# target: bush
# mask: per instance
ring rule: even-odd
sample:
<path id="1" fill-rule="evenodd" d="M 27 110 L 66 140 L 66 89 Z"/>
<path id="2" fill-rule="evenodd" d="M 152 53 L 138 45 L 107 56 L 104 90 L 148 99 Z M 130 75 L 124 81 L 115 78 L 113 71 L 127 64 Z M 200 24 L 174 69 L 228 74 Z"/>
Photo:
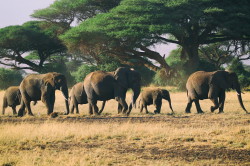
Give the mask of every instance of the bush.
<path id="1" fill-rule="evenodd" d="M 94 71 L 98 70 L 97 66 L 91 65 L 84 65 L 80 66 L 76 72 L 73 72 L 71 73 L 74 78 L 76 82 L 82 82 L 87 75 L 88 74 Z"/>
<path id="2" fill-rule="evenodd" d="M 241 86 L 241 87 L 245 88 L 249 86 L 250 86 L 250 72 L 249 72 L 246 70 L 245 69 L 242 63 L 242 62 L 237 59 L 234 59 L 231 63 L 228 68 L 228 70 L 235 72 L 237 74 L 239 82 Z"/>
<path id="3" fill-rule="evenodd" d="M 173 69 L 172 74 L 170 78 L 166 78 L 163 70 L 158 71 L 155 76 L 153 80 L 153 84 L 160 86 L 167 86 L 165 85 L 175 86 L 180 90 L 185 90 L 185 88 L 186 82 L 190 74 L 188 71 L 189 71 L 187 67 L 187 60 L 185 59 L 181 59 L 181 49 L 176 49 L 175 51 L 174 49 L 166 59 L 167 64 Z M 200 64 L 198 70 L 210 71 L 214 71 L 219 69 L 213 64 L 212 64 L 205 59 L 201 58 L 203 59 L 200 59 Z"/>
<path id="4" fill-rule="evenodd" d="M 6 89 L 10 86 L 18 86 L 22 80 L 23 79 L 21 73 L 18 71 L 12 70 L 10 69 L 0 68 L 0 89 Z"/>

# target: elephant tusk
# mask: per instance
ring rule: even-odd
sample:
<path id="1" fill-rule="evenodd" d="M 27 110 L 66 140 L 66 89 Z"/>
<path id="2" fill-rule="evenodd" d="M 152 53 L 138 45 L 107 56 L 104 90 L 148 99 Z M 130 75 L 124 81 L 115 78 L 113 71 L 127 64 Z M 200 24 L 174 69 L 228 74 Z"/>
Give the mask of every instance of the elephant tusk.
<path id="1" fill-rule="evenodd" d="M 68 99 L 63 95 L 66 101 L 68 101 Z"/>

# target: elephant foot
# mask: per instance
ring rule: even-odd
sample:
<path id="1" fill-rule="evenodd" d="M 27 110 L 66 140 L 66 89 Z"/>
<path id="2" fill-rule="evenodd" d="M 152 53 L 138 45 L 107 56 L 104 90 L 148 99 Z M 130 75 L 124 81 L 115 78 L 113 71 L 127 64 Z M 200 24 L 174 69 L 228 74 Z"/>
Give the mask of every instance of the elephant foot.
<path id="1" fill-rule="evenodd" d="M 196 113 L 200 114 L 204 114 L 205 113 L 201 110 L 200 110 Z"/>
<path id="2" fill-rule="evenodd" d="M 159 114 L 160 112 L 161 111 L 154 110 L 155 115 L 156 114 Z"/>
<path id="3" fill-rule="evenodd" d="M 217 109 L 218 108 L 216 108 L 212 106 L 211 105 L 210 109 L 212 113 Z"/>
<path id="4" fill-rule="evenodd" d="M 186 110 L 185 113 L 191 113 L 191 111 L 190 110 Z"/>
<path id="5" fill-rule="evenodd" d="M 224 111 L 219 111 L 219 115 L 220 114 L 224 113 Z"/>

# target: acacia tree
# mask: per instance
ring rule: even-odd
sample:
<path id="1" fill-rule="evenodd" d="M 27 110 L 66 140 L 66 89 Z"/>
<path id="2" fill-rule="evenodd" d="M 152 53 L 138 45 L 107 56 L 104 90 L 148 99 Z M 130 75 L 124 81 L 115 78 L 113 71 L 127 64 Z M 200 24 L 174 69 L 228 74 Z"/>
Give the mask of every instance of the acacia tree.
<path id="1" fill-rule="evenodd" d="M 230 40 L 249 40 L 250 32 L 250 1 L 246 0 L 237 1 L 233 0 L 142 0 L 138 1 L 132 0 L 122 0 L 118 6 L 112 5 L 113 9 L 100 12 L 96 9 L 95 17 L 88 16 L 86 21 L 79 19 L 82 23 L 68 31 L 61 37 L 69 48 L 78 48 L 84 52 L 86 52 L 93 56 L 97 55 L 101 52 L 113 56 L 118 56 L 121 60 L 126 61 L 129 59 L 135 59 L 136 64 L 142 64 L 154 70 L 158 70 L 159 68 L 163 68 L 167 71 L 171 70 L 169 66 L 161 55 L 157 52 L 150 50 L 149 47 L 162 43 L 174 43 L 180 45 L 182 49 L 182 58 L 187 58 L 190 71 L 191 72 L 197 69 L 199 65 L 199 60 L 198 49 L 201 45 Z M 158 62 L 161 66 L 155 65 L 151 60 Z M 87 0 L 92 3 L 96 0 Z M 58 3 L 63 1 L 57 0 Z M 103 0 L 98 2 L 105 2 Z"/>
<path id="2" fill-rule="evenodd" d="M 1 57 L 0 63 L 15 69 L 29 69 L 40 73 L 43 69 L 44 64 L 47 58 L 53 54 L 61 52 L 66 50 L 65 46 L 61 42 L 57 37 L 57 33 L 60 28 L 53 26 L 43 30 L 43 26 L 47 25 L 42 22 L 33 21 L 25 23 L 21 26 L 11 26 L 0 29 L 0 59 Z M 37 58 L 26 58 L 27 54 L 35 55 Z"/>

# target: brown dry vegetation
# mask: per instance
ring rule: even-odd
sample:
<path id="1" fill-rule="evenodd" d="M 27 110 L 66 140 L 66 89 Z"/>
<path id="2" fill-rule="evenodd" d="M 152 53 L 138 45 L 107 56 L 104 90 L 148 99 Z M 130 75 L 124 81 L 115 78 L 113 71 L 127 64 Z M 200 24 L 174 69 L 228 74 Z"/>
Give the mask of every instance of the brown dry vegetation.
<path id="1" fill-rule="evenodd" d="M 187 100 L 185 92 L 171 93 L 172 103 L 175 114 L 171 116 L 167 101 L 163 102 L 162 114 L 158 115 L 151 114 L 147 115 L 143 114 L 139 114 L 139 109 L 133 109 L 130 117 L 125 117 L 121 115 L 117 115 L 116 109 L 117 105 L 114 100 L 108 101 L 102 115 L 98 116 L 88 116 L 87 105 L 80 106 L 80 115 L 60 115 L 55 118 L 47 117 L 44 105 L 40 101 L 36 106 L 32 106 L 35 117 L 28 116 L 20 118 L 13 116 L 10 108 L 6 109 L 6 116 L 0 116 L 0 165 L 65 165 L 69 166 L 78 165 L 250 165 L 250 115 L 244 113 L 237 101 L 236 93 L 232 92 L 227 92 L 224 114 L 210 113 L 209 109 L 212 103 L 208 100 L 201 101 L 201 106 L 206 113 L 201 115 L 196 114 L 194 105 L 191 114 L 185 114 L 184 112 Z M 61 93 L 57 92 L 56 97 L 55 112 L 63 112 L 65 108 Z M 246 93 L 243 97 L 245 106 L 250 112 L 250 93 Z M 2 106 L 2 98 L 4 91 L 0 92 L 0 106 Z M 154 107 L 150 106 L 148 111 L 153 112 Z"/>

